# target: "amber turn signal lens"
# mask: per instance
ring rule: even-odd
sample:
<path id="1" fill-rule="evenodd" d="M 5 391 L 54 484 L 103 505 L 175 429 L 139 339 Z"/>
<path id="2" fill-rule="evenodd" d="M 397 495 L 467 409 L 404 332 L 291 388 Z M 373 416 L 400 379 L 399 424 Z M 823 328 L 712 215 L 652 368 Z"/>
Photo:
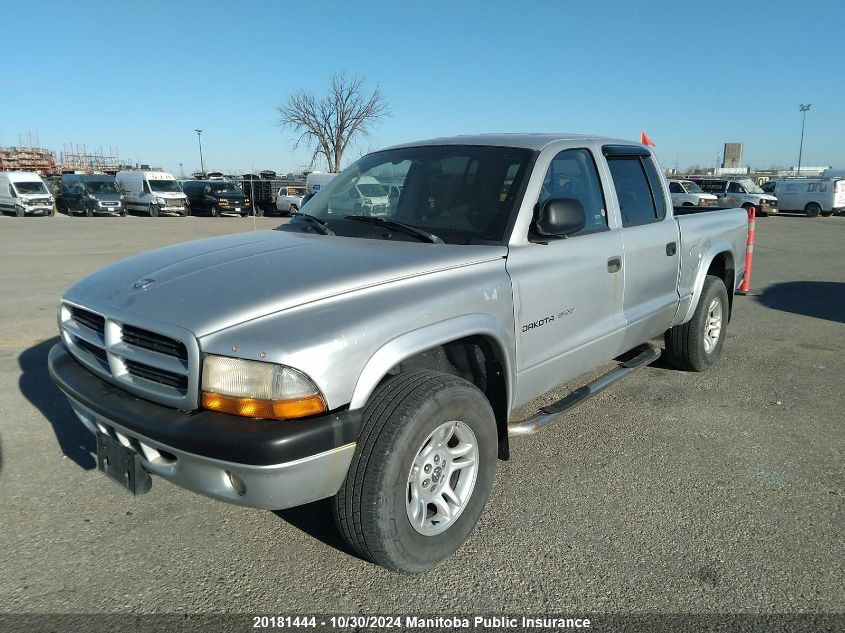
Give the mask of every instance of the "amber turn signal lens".
<path id="1" fill-rule="evenodd" d="M 326 410 L 326 403 L 320 395 L 314 395 L 292 400 L 267 400 L 248 398 L 231 397 L 209 392 L 202 392 L 202 406 L 207 409 L 252 418 L 287 419 L 299 418 L 320 413 Z"/>

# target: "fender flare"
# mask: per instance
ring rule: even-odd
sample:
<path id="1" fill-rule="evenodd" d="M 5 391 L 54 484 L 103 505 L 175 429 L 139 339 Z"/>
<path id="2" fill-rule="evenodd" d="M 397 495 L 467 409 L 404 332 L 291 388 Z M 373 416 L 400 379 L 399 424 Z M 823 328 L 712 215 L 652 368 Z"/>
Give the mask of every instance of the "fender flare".
<path id="1" fill-rule="evenodd" d="M 513 367 L 511 346 L 508 341 L 513 338 L 492 315 L 473 313 L 452 318 L 425 326 L 403 334 L 389 341 L 373 353 L 361 371 L 354 389 L 349 407 L 352 411 L 363 408 L 376 387 L 390 369 L 403 360 L 427 349 L 453 341 L 471 336 L 482 336 L 492 339 L 498 349 L 493 349 L 500 357 L 507 382 L 507 410 L 510 411 L 513 391 L 512 368 Z"/>
<path id="2" fill-rule="evenodd" d="M 727 240 L 721 240 L 711 245 L 705 254 L 699 257 L 697 265 L 698 266 L 693 286 L 693 292 L 691 300 L 685 314 L 682 319 L 678 320 L 675 324 L 685 323 L 691 319 L 700 298 L 707 272 L 716 256 L 724 252 L 729 255 L 734 265 L 734 278 L 732 282 L 732 287 L 727 288 L 729 295 L 734 294 L 739 276 L 738 273 L 744 270 L 744 259 L 739 263 L 733 251 L 733 245 Z"/>

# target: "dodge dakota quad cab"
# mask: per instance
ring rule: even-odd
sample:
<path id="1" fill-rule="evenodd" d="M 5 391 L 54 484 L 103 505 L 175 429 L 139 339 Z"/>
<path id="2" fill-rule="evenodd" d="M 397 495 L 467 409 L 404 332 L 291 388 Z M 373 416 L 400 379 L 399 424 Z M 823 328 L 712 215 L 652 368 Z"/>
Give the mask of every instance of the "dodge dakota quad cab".
<path id="1" fill-rule="evenodd" d="M 743 278 L 748 216 L 742 209 L 712 210 L 675 218 L 666 184 L 650 151 L 637 143 L 586 136 L 526 134 L 444 138 L 394 147 L 366 155 L 334 178 L 291 221 L 271 231 L 237 234 L 170 246 L 117 262 L 83 279 L 64 293 L 58 310 L 61 340 L 49 353 L 49 371 L 86 427 L 96 435 L 98 468 L 137 495 L 149 489 L 152 474 L 199 493 L 236 504 L 276 510 L 330 497 L 339 531 L 360 555 L 396 571 L 422 572 L 454 553 L 469 535 L 485 507 L 498 458 L 507 459 L 511 438 L 536 432 L 609 385 L 659 357 L 662 349 L 652 340 L 663 335 L 668 359 L 682 369 L 701 371 L 713 367 L 721 354 L 735 290 Z M 399 199 L 380 215 L 358 214 L 348 208 L 349 193 L 360 182 L 402 182 Z M 523 420 L 512 419 L 515 408 L 614 359 L 616 368 Z"/>

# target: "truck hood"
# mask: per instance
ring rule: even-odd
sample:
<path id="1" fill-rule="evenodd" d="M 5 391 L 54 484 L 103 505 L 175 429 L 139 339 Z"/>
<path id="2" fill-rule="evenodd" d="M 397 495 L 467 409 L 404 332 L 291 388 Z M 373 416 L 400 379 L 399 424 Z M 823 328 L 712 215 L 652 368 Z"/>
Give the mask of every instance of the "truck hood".
<path id="1" fill-rule="evenodd" d="M 194 241 L 154 250 L 110 265 L 84 278 L 65 293 L 66 300 L 128 320 L 138 316 L 140 325 L 164 321 L 191 331 L 198 337 L 253 319 L 319 300 L 398 280 L 502 258 L 508 253 L 505 246 L 445 245 L 317 235 L 279 231 L 262 231 Z"/>

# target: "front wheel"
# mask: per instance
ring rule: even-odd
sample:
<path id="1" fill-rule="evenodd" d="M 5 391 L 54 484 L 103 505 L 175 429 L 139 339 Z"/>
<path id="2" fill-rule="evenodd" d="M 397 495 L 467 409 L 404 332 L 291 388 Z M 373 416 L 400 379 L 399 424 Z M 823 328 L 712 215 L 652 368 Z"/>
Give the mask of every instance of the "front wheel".
<path id="1" fill-rule="evenodd" d="M 291 204 L 289 210 L 288 215 L 290 216 L 298 212 L 299 210 L 298 206 L 295 204 Z"/>
<path id="2" fill-rule="evenodd" d="M 725 337 L 729 311 L 728 294 L 723 280 L 716 276 L 708 275 L 705 279 L 701 294 L 692 318 L 686 323 L 672 327 L 665 334 L 666 355 L 669 362 L 679 369 L 698 372 L 708 370 L 718 362 Z"/>
<path id="3" fill-rule="evenodd" d="M 148 212 L 150 217 L 159 217 L 159 213 L 160 211 L 158 206 L 151 204 L 150 204 L 148 208 Z"/>
<path id="4" fill-rule="evenodd" d="M 497 432 L 494 414 L 484 394 L 471 383 L 450 375 L 427 370 L 420 370 L 400 374 L 387 380 L 374 393 L 363 412 L 363 427 L 346 479 L 334 499 L 333 508 L 336 524 L 349 545 L 363 557 L 395 571 L 417 573 L 428 570 L 455 553 L 472 531 L 484 508 L 494 477 L 497 446 Z"/>
<path id="5" fill-rule="evenodd" d="M 220 217 L 220 213 L 219 209 L 216 205 L 211 207 L 210 211 L 210 215 L 213 217 Z"/>

